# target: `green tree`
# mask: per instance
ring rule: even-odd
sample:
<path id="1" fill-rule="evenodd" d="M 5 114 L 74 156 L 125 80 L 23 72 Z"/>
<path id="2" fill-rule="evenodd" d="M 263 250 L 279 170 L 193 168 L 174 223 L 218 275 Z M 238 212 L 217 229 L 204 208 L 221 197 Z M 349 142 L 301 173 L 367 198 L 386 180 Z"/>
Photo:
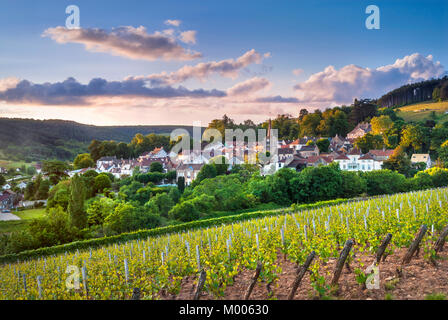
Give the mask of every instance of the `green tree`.
<path id="1" fill-rule="evenodd" d="M 437 188 L 439 187 L 443 187 L 448 186 L 448 169 L 442 168 L 434 167 L 424 171 L 424 172 L 429 174 L 431 177 L 433 184 L 433 186 Z"/>
<path id="2" fill-rule="evenodd" d="M 158 162 L 152 162 L 150 166 L 150 172 L 156 172 L 163 173 L 164 170 L 163 167 L 162 163 Z"/>
<path id="3" fill-rule="evenodd" d="M 36 174 L 37 172 L 36 168 L 32 166 L 29 166 L 26 171 L 26 174 L 32 176 Z"/>
<path id="4" fill-rule="evenodd" d="M 128 159 L 132 157 L 132 151 L 130 147 L 125 143 L 124 142 L 120 142 L 117 146 L 116 156 L 120 159 Z"/>
<path id="5" fill-rule="evenodd" d="M 294 202 L 300 203 L 304 202 L 309 203 L 317 201 L 333 199 L 339 197 L 342 183 L 341 170 L 337 164 L 331 164 L 327 166 L 311 167 L 306 168 L 299 173 L 298 176 L 292 179 L 291 184 L 293 185 L 292 189 L 294 190 L 293 196 Z"/>
<path id="6" fill-rule="evenodd" d="M 70 219 L 68 214 L 60 207 L 58 207 L 49 209 L 47 216 L 41 219 L 34 219 L 30 224 L 29 229 L 31 237 L 36 247 L 48 247 L 62 244 L 73 241 L 78 237 L 78 233 L 72 227 L 70 224 Z"/>
<path id="7" fill-rule="evenodd" d="M 74 168 L 77 169 L 90 168 L 94 167 L 95 163 L 91 157 L 92 156 L 88 153 L 83 153 L 85 154 L 80 154 L 75 158 L 74 163 Z"/>
<path id="8" fill-rule="evenodd" d="M 47 208 L 52 208 L 60 206 L 63 210 L 67 210 L 68 208 L 70 197 L 70 184 L 71 184 L 70 180 L 64 180 L 60 182 L 49 191 L 49 195 L 47 204 Z"/>
<path id="9" fill-rule="evenodd" d="M 382 116 L 372 118 L 370 124 L 371 122 L 372 130 L 373 134 L 378 135 L 383 134 L 390 130 L 393 126 L 394 124 L 390 117 L 386 115 L 380 115 Z"/>
<path id="10" fill-rule="evenodd" d="M 42 170 L 42 171 L 45 175 L 49 177 L 50 181 L 53 185 L 55 185 L 62 179 L 68 176 L 66 172 L 68 171 L 70 167 L 66 162 L 55 160 L 51 161 L 43 161 Z"/>
<path id="11" fill-rule="evenodd" d="M 362 176 L 366 180 L 367 184 L 367 193 L 372 196 L 375 195 L 396 193 L 406 191 L 406 184 L 407 182 L 405 176 L 397 172 L 389 170 L 376 170 L 363 173 Z"/>
<path id="12" fill-rule="evenodd" d="M 88 148 L 89 151 L 92 159 L 96 162 L 98 160 L 103 156 L 102 153 L 102 145 L 100 141 L 96 140 L 92 140 Z"/>
<path id="13" fill-rule="evenodd" d="M 445 141 L 445 142 L 441 144 L 440 148 L 438 149 L 438 153 L 440 161 L 442 162 L 445 168 L 448 168 L 448 140 Z"/>
<path id="14" fill-rule="evenodd" d="M 50 185 L 50 181 L 48 180 L 42 180 L 39 185 L 38 189 L 36 191 L 36 195 L 35 193 L 34 199 L 39 200 L 43 200 L 48 198 L 49 194 Z"/>
<path id="15" fill-rule="evenodd" d="M 217 170 L 215 165 L 213 164 L 205 164 L 201 169 L 198 174 L 195 180 L 193 181 L 192 186 L 194 187 L 198 185 L 202 180 L 216 177 L 217 175 Z"/>
<path id="16" fill-rule="evenodd" d="M 383 169 L 387 169 L 398 172 L 405 175 L 405 176 L 409 177 L 413 176 L 415 172 L 412 172 L 412 168 L 411 161 L 407 154 L 402 146 L 398 146 L 394 151 L 394 153 L 390 156 L 388 160 L 384 161 L 382 167 Z"/>
<path id="17" fill-rule="evenodd" d="M 180 193 L 183 193 L 185 189 L 185 178 L 181 176 L 177 178 L 177 186 Z"/>
<path id="18" fill-rule="evenodd" d="M 319 135 L 319 134 L 317 129 L 322 119 L 321 114 L 319 113 L 313 112 L 315 113 L 308 114 L 304 116 L 302 120 L 299 124 L 300 128 L 300 136 L 315 136 Z"/>
<path id="19" fill-rule="evenodd" d="M 86 210 L 87 214 L 87 220 L 89 226 L 96 225 L 102 225 L 106 217 L 113 212 L 116 204 L 112 199 L 102 197 L 104 198 L 99 198 L 90 203 Z"/>
<path id="20" fill-rule="evenodd" d="M 184 202 L 177 204 L 170 210 L 169 214 L 169 218 L 185 222 L 193 221 L 198 219 L 200 215 L 199 211 L 195 208 L 194 204 L 190 201 L 184 201 Z"/>
<path id="21" fill-rule="evenodd" d="M 340 192 L 340 198 L 350 198 L 355 197 L 367 192 L 367 183 L 365 179 L 361 177 L 358 172 L 346 171 L 341 171 L 342 182 Z"/>
<path id="22" fill-rule="evenodd" d="M 435 101 L 439 101 L 440 99 L 440 89 L 439 87 L 435 87 L 432 94 L 432 99 Z"/>
<path id="23" fill-rule="evenodd" d="M 413 125 L 411 124 L 406 126 L 402 133 L 402 136 L 400 144 L 406 148 L 411 149 L 415 152 L 419 152 L 422 151 L 424 143 L 425 143 L 425 136 L 422 127 L 419 125 Z"/>
<path id="24" fill-rule="evenodd" d="M 1 173 L 0 175 L 0 187 L 1 187 L 6 184 L 6 179 Z"/>
<path id="25" fill-rule="evenodd" d="M 96 193 L 103 193 L 105 189 L 110 189 L 112 185 L 112 183 L 108 175 L 107 175 L 103 173 L 100 174 L 94 178 L 94 189 Z"/>
<path id="26" fill-rule="evenodd" d="M 355 146 L 360 149 L 362 153 L 366 153 L 373 149 L 381 149 L 383 146 L 383 138 L 379 135 L 373 135 L 369 133 L 367 133 L 367 134 L 363 136 L 356 139 L 355 142 Z"/>
<path id="27" fill-rule="evenodd" d="M 71 178 L 71 182 L 69 203 L 68 207 L 68 211 L 70 215 L 70 219 L 72 226 L 77 227 L 75 228 L 81 229 L 85 228 L 87 224 L 87 216 L 84 210 L 85 191 L 85 187 L 82 178 L 77 174 Z"/>
<path id="28" fill-rule="evenodd" d="M 151 208 L 155 206 L 156 208 L 157 206 L 157 212 L 161 215 L 165 217 L 168 217 L 168 213 L 175 204 L 171 197 L 167 194 L 166 193 L 162 193 L 156 195 L 149 200 L 145 205 L 145 207 Z"/>
<path id="29" fill-rule="evenodd" d="M 316 144 L 319 149 L 320 154 L 321 153 L 325 153 L 328 152 L 330 144 L 330 141 L 327 139 L 319 139 L 316 143 Z"/>

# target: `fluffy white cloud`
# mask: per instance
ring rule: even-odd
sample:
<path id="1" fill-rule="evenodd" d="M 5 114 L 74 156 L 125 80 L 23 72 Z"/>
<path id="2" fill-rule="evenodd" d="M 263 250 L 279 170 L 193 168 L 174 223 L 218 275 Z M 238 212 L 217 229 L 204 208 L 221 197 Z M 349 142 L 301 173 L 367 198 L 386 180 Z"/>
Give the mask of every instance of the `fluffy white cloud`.
<path id="1" fill-rule="evenodd" d="M 192 78 L 203 80 L 213 74 L 218 74 L 224 77 L 236 78 L 241 70 L 254 63 L 259 64 L 261 63 L 264 57 L 259 53 L 252 49 L 236 59 L 228 59 L 224 60 L 199 63 L 193 66 L 185 66 L 176 71 L 169 73 L 165 72 L 157 74 L 153 74 L 146 76 L 130 77 L 127 79 L 145 79 L 150 81 L 154 85 L 169 85 L 182 82 Z"/>
<path id="2" fill-rule="evenodd" d="M 157 59 L 170 60 L 191 60 L 202 57 L 200 53 L 188 50 L 181 46 L 172 35 L 174 31 L 158 32 L 151 34 L 147 33 L 146 28 L 142 26 L 137 28 L 130 26 L 125 26 L 112 29 L 111 31 L 100 29 L 69 29 L 62 27 L 50 28 L 44 31 L 43 36 L 48 37 L 59 43 L 78 43 L 83 44 L 88 51 L 112 53 L 111 54 L 133 59 L 141 59 L 153 61 Z M 191 40 L 191 34 L 189 39 Z"/>
<path id="3" fill-rule="evenodd" d="M 171 20 L 169 19 L 165 21 L 166 26 L 167 25 L 176 26 L 176 27 L 180 26 L 181 22 L 180 20 Z"/>
<path id="4" fill-rule="evenodd" d="M 322 71 L 312 75 L 304 82 L 297 84 L 294 88 L 300 101 L 301 102 L 324 106 L 351 103 L 354 98 L 376 98 L 391 90 L 408 83 L 420 81 L 442 76 L 445 71 L 443 66 L 438 61 L 434 62 L 431 54 L 426 57 L 418 53 L 414 53 L 401 59 L 397 59 L 395 63 L 373 69 L 365 68 L 354 65 L 347 65 L 338 70 L 333 66 L 329 66 Z"/>
<path id="5" fill-rule="evenodd" d="M 13 77 L 8 78 L 0 79 L 0 92 L 3 91 L 16 87 L 17 85 L 20 81 L 20 79 Z"/>
<path id="6" fill-rule="evenodd" d="M 267 79 L 263 78 L 255 77 L 239 83 L 238 83 L 232 87 L 227 90 L 227 93 L 229 96 L 250 95 L 261 90 L 269 88 L 271 84 Z"/>
<path id="7" fill-rule="evenodd" d="M 188 30 L 190 31 L 185 31 L 180 33 L 180 40 L 185 43 L 189 43 L 194 44 L 196 43 L 196 31 L 192 30 Z"/>
<path id="8" fill-rule="evenodd" d="M 295 69 L 291 72 L 296 76 L 297 76 L 301 75 L 304 71 L 303 69 L 297 68 L 299 69 Z"/>

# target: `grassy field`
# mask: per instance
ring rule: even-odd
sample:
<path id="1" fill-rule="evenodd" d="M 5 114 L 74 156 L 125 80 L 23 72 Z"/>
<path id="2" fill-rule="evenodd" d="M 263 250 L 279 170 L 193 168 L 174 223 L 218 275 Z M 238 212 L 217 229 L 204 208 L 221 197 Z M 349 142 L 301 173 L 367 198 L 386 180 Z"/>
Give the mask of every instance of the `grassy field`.
<path id="1" fill-rule="evenodd" d="M 24 161 L 19 161 L 1 160 L 0 158 L 0 167 L 4 167 L 8 169 L 13 168 L 21 168 L 23 164 L 24 165 L 27 167 L 29 167 L 35 164 L 37 162 L 33 162 L 27 163 Z"/>
<path id="2" fill-rule="evenodd" d="M 415 121 L 417 122 L 432 119 L 438 122 L 448 121 L 448 114 L 444 113 L 448 111 L 448 101 L 438 102 L 425 102 L 409 105 L 396 109 L 398 116 L 403 118 L 406 121 Z M 435 112 L 435 118 L 432 117 Z"/>
<path id="3" fill-rule="evenodd" d="M 10 233 L 15 231 L 19 231 L 26 227 L 29 223 L 35 219 L 39 219 L 45 215 L 45 208 L 39 209 L 32 209 L 21 211 L 15 212 L 13 211 L 11 212 L 21 218 L 21 220 L 11 221 L 0 221 L 0 234 L 6 233 Z"/>

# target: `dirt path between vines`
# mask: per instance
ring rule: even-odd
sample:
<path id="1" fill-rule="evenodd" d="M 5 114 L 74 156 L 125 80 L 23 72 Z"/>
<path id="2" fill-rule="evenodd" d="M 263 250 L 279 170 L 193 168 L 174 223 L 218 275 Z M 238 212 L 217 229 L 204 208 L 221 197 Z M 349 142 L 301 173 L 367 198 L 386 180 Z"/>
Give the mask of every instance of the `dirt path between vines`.
<path id="1" fill-rule="evenodd" d="M 386 297 L 399 300 L 418 300 L 425 299 L 426 295 L 443 293 L 448 299 L 448 246 L 445 244 L 444 251 L 439 254 L 436 267 L 423 258 L 423 251 L 418 257 L 414 256 L 410 263 L 404 267 L 402 276 L 398 279 L 396 269 L 400 266 L 402 257 L 406 254 L 406 249 L 396 250 L 393 255 L 388 256 L 385 262 L 380 263 L 380 289 L 365 290 L 357 283 L 354 269 L 360 267 L 360 263 L 364 263 L 363 271 L 372 263 L 375 257 L 365 255 L 356 257 L 350 265 L 351 271 L 344 267 L 339 282 L 339 291 L 337 295 L 331 295 L 331 299 L 352 300 L 384 300 Z M 272 286 L 274 299 L 286 300 L 295 277 L 297 270 L 297 265 L 285 259 L 279 254 L 278 259 L 282 271 L 276 284 Z M 201 295 L 200 300 L 206 300 L 223 299 L 228 300 L 243 299 L 247 288 L 254 274 L 254 270 L 242 270 L 234 279 L 234 284 L 226 288 L 224 297 L 217 298 L 205 292 Z M 179 295 L 171 295 L 161 298 L 170 299 L 189 300 L 193 297 L 197 282 L 197 278 L 192 276 L 183 279 Z M 309 272 L 304 277 L 293 299 L 302 300 L 316 299 L 316 293 L 311 285 Z M 258 282 L 253 290 L 250 300 L 265 300 L 269 299 L 266 283 Z M 332 278 L 334 268 L 337 260 L 332 258 L 325 266 L 321 266 L 320 273 L 326 277 L 326 283 L 330 283 Z M 362 262 L 357 262 L 360 257 Z"/>

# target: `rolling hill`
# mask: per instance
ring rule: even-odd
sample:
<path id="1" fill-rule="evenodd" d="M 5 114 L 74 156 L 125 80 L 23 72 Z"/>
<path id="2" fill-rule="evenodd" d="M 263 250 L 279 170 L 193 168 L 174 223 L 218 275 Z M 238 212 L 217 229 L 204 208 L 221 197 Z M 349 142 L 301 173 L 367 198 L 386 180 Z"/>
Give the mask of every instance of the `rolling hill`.
<path id="1" fill-rule="evenodd" d="M 437 122 L 444 121 L 448 121 L 448 101 L 437 102 L 427 101 L 425 102 L 417 103 L 404 106 L 396 109 L 397 115 L 407 121 L 423 122 L 426 120 L 434 120 Z"/>
<path id="2" fill-rule="evenodd" d="M 158 134 L 170 134 L 173 129 L 180 128 L 185 129 L 192 134 L 192 127 L 188 126 L 98 126 L 81 124 L 73 121 L 55 120 L 42 120 L 7 118 L 0 118 L 0 159 L 33 161 L 34 160 L 51 159 L 72 160 L 79 153 L 86 152 L 89 144 L 93 139 L 102 140 L 112 140 L 126 142 L 130 142 L 135 134 L 140 133 L 145 135 L 153 133 Z"/>

